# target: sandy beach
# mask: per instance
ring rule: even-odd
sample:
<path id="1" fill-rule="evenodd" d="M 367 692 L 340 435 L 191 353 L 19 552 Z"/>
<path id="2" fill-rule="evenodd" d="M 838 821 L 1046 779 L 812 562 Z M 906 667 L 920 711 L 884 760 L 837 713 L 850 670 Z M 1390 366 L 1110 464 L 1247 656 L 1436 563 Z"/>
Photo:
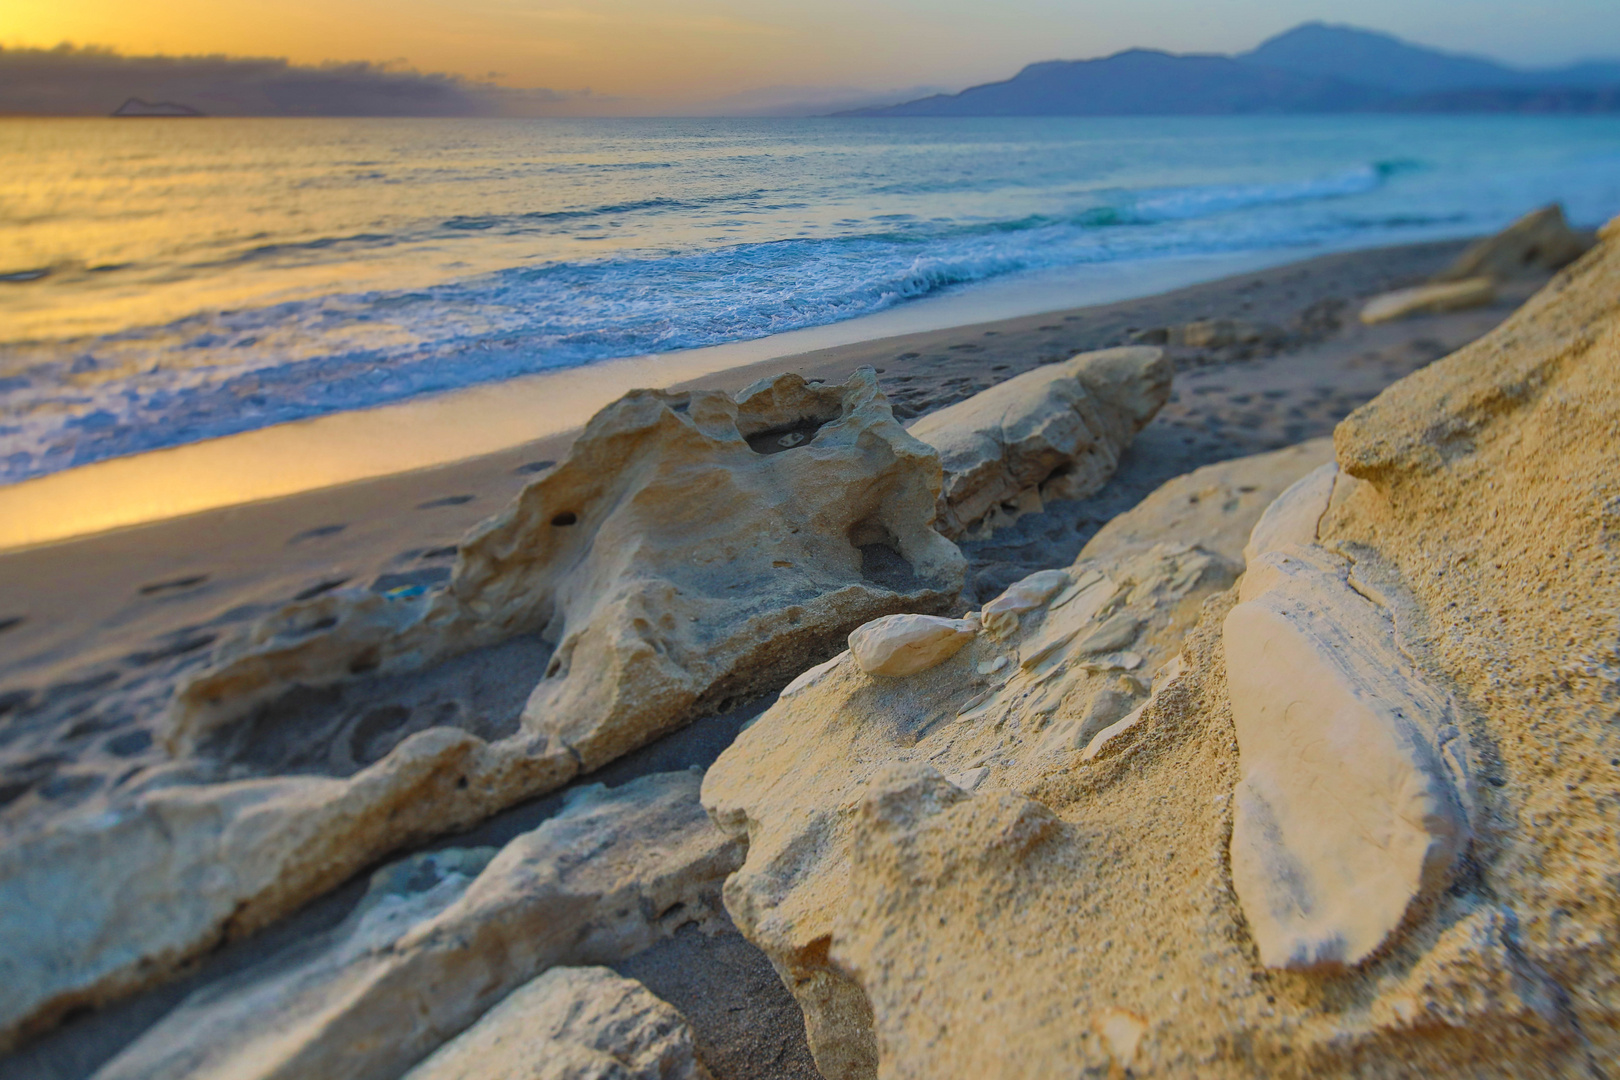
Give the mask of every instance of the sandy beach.
<path id="1" fill-rule="evenodd" d="M 575 433 L 563 432 L 467 460 L 0 554 L 0 832 L 13 835 L 101 797 L 164 763 L 152 727 L 170 688 L 220 637 L 293 599 L 358 585 L 380 592 L 440 583 L 448 576 L 458 537 L 566 455 Z M 1514 282 L 1490 306 L 1367 327 L 1355 317 L 1367 297 L 1425 280 L 1456 257 L 1463 242 L 1443 242 L 1328 255 L 1136 299 L 853 343 L 748 364 L 678 385 L 733 390 L 783 370 L 830 382 L 870 365 L 899 418 L 915 419 L 1026 371 L 1090 350 L 1132 343 L 1164 345 L 1176 369 L 1173 396 L 1126 453 L 1112 481 L 1092 499 L 1055 503 L 984 540 L 967 541 L 969 607 L 1035 570 L 1067 565 L 1100 527 L 1166 481 L 1200 466 L 1330 435 L 1338 421 L 1392 382 L 1482 336 L 1509 315 L 1541 282 Z M 763 956 L 733 931 L 688 929 L 619 966 L 684 1013 L 717 1080 L 815 1080 L 798 1010 Z M 7 1076 L 57 1080 L 87 1076 L 188 993 L 263 960 L 342 920 L 362 892 L 356 879 L 267 930 L 216 949 L 175 982 L 71 1020 L 4 1063 Z M 615 786 L 649 773 L 710 765 L 769 697 L 694 724 L 577 781 Z M 560 806 L 561 792 L 505 812 L 434 846 L 497 843 L 543 820 Z"/>

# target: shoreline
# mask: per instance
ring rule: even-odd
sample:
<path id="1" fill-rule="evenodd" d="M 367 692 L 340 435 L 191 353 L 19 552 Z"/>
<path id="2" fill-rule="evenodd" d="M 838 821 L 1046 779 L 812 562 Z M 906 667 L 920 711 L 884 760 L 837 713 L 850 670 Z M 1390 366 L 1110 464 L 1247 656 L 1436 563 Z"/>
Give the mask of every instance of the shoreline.
<path id="1" fill-rule="evenodd" d="M 294 598 L 340 587 L 382 589 L 410 580 L 443 580 L 465 528 L 504 506 L 558 444 L 541 440 L 481 458 L 0 554 L 0 701 L 18 710 L 12 741 L 0 748 L 0 775 L 21 785 L 0 811 L 0 829 L 18 834 L 65 815 L 91 812 L 129 780 L 167 761 L 152 733 L 174 677 L 212 645 Z M 1494 306 L 1366 328 L 1353 317 L 1359 298 L 1431 274 L 1452 260 L 1460 242 L 1326 256 L 1126 302 L 866 341 L 799 354 L 789 366 L 807 376 L 841 380 L 856 366 L 873 365 L 898 417 L 916 417 L 1066 355 L 1214 318 L 1242 320 L 1263 331 L 1261 338 L 1201 346 L 1167 345 L 1177 379 L 1170 400 L 1124 454 L 1110 483 L 1091 499 L 1051 504 L 986 539 L 962 542 L 969 569 L 966 595 L 988 596 L 1034 570 L 1069 564 L 1098 529 L 1169 479 L 1204 465 L 1326 436 L 1344 415 L 1405 375 L 1493 329 L 1534 287 L 1507 291 Z M 682 934 L 620 965 L 686 1014 L 718 1080 L 814 1080 L 798 1012 L 763 956 L 723 926 L 717 936 Z M 353 909 L 364 874 L 269 927 L 211 953 L 187 974 L 71 1020 L 7 1060 L 24 1076 L 85 1078 L 169 1011 L 186 994 L 278 957 Z M 695 722 L 573 782 L 617 786 L 649 773 L 708 766 L 770 696 Z M 436 838 L 428 848 L 504 841 L 554 812 L 562 791 L 504 810 L 466 832 Z M 781 361 L 728 369 L 725 378 L 740 387 Z M 715 1009 L 723 987 L 749 985 L 750 1000 Z"/>
<path id="2" fill-rule="evenodd" d="M 1383 247 L 1336 249 L 1301 247 L 1105 264 L 1015 275 L 841 322 L 692 350 L 606 360 L 355 410 L 350 410 L 78 466 L 0 488 L 0 554 L 353 483 L 451 466 L 533 445 L 543 459 L 565 452 L 581 421 L 632 388 L 737 388 L 832 350 L 871 349 L 932 333 L 981 330 L 1029 318 L 1055 319 L 1218 282 L 1233 276 L 1363 252 L 1394 251 L 1455 242 L 1443 240 Z"/>
<path id="3" fill-rule="evenodd" d="M 0 552 L 0 695 L 18 686 L 48 686 L 121 663 L 121 658 L 177 633 L 217 633 L 267 613 L 308 590 L 447 575 L 456 542 L 473 525 L 504 507 L 535 473 L 567 454 L 572 430 L 446 464 L 228 506 Z M 760 377 L 791 369 L 811 378 L 841 381 L 863 364 L 879 369 L 881 386 L 902 420 L 938 408 L 1046 362 L 1129 340 L 1133 333 L 1221 315 L 1302 327 L 1366 295 L 1425 278 L 1451 261 L 1463 241 L 1328 255 L 1128 301 L 853 343 L 737 366 L 685 384 L 735 391 Z M 1243 382 L 1279 378 L 1245 359 L 1245 347 L 1179 351 L 1176 395 L 1138 442 L 1157 446 L 1139 482 L 1113 484 L 1122 511 L 1162 481 L 1208 462 L 1283 446 L 1329 432 L 1337 419 L 1395 378 L 1486 331 L 1516 306 L 1512 296 L 1489 308 L 1373 328 L 1352 325 L 1343 341 L 1325 343 L 1326 360 L 1287 344 L 1278 356 L 1294 386 L 1281 400 L 1231 383 L 1215 395 L 1199 382 L 1206 372 L 1244 371 Z M 1254 414 L 1253 397 L 1285 413 L 1247 427 L 1217 421 L 1220 416 Z M 1355 380 L 1353 396 L 1321 392 L 1322 386 Z M 1365 360 L 1373 343 L 1388 360 Z M 1332 365 L 1315 375 L 1301 373 L 1312 364 Z"/>

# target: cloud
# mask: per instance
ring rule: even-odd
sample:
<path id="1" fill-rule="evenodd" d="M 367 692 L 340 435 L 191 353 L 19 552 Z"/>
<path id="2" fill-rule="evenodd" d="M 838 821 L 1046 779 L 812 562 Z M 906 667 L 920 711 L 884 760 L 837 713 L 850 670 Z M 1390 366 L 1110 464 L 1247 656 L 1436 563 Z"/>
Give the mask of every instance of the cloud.
<path id="1" fill-rule="evenodd" d="M 360 62 L 299 66 L 284 59 L 213 56 L 124 56 L 106 49 L 65 44 L 52 49 L 22 48 L 0 49 L 0 114 L 108 115 L 128 98 L 185 104 L 210 115 L 251 116 L 505 116 L 543 115 L 568 111 L 576 95 L 543 88 L 514 89 L 452 75 L 423 73 L 400 66 Z"/>

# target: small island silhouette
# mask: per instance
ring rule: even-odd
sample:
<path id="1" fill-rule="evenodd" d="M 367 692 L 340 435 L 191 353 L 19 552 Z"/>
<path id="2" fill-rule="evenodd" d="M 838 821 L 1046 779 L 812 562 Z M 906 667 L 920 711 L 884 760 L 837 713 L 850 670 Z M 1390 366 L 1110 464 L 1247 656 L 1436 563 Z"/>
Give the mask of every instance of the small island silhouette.
<path id="1" fill-rule="evenodd" d="M 199 110 L 184 104 L 169 102 L 148 102 L 140 98 L 130 97 L 109 115 L 124 118 L 135 117 L 200 117 L 206 115 Z"/>

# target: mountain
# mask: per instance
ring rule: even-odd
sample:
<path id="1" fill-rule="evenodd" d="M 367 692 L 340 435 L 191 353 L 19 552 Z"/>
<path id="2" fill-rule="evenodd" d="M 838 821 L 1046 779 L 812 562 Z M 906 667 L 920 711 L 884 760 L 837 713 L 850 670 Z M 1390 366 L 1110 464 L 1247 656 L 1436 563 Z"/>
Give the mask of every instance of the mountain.
<path id="1" fill-rule="evenodd" d="M 1137 48 L 1096 60 L 1043 62 L 1028 65 L 1011 79 L 891 106 L 859 109 L 838 116 L 1190 115 L 1364 111 L 1620 111 L 1615 88 L 1620 87 L 1620 62 L 1595 61 L 1558 69 L 1522 70 L 1490 60 L 1416 46 L 1386 34 L 1350 27 L 1308 23 L 1273 37 L 1250 52 L 1234 56 L 1199 54 L 1179 55 Z"/>
<path id="2" fill-rule="evenodd" d="M 1269 39 L 1250 52 L 1235 58 L 1242 62 L 1284 70 L 1336 77 L 1405 94 L 1518 84 L 1526 75 L 1490 60 L 1449 53 L 1408 44 L 1390 35 L 1349 27 L 1331 26 L 1316 22 L 1303 25 Z"/>
<path id="3" fill-rule="evenodd" d="M 969 88 L 955 95 L 939 95 L 895 106 L 855 111 L 854 115 L 895 116 L 1102 115 L 1201 114 L 1337 111 L 1366 107 L 1384 99 L 1378 91 L 1343 80 L 1318 77 L 1214 55 L 1178 55 L 1137 48 L 1093 61 L 1052 61 L 1028 65 L 1011 80 Z"/>
<path id="4" fill-rule="evenodd" d="M 1241 61 L 1301 73 L 1345 79 L 1404 94 L 1419 94 L 1504 87 L 1551 87 L 1589 89 L 1620 85 L 1620 63 L 1591 62 L 1558 69 L 1527 70 L 1514 68 L 1491 60 L 1411 45 L 1391 35 L 1347 26 L 1332 26 L 1313 21 L 1269 39 L 1254 50 L 1235 58 Z"/>

